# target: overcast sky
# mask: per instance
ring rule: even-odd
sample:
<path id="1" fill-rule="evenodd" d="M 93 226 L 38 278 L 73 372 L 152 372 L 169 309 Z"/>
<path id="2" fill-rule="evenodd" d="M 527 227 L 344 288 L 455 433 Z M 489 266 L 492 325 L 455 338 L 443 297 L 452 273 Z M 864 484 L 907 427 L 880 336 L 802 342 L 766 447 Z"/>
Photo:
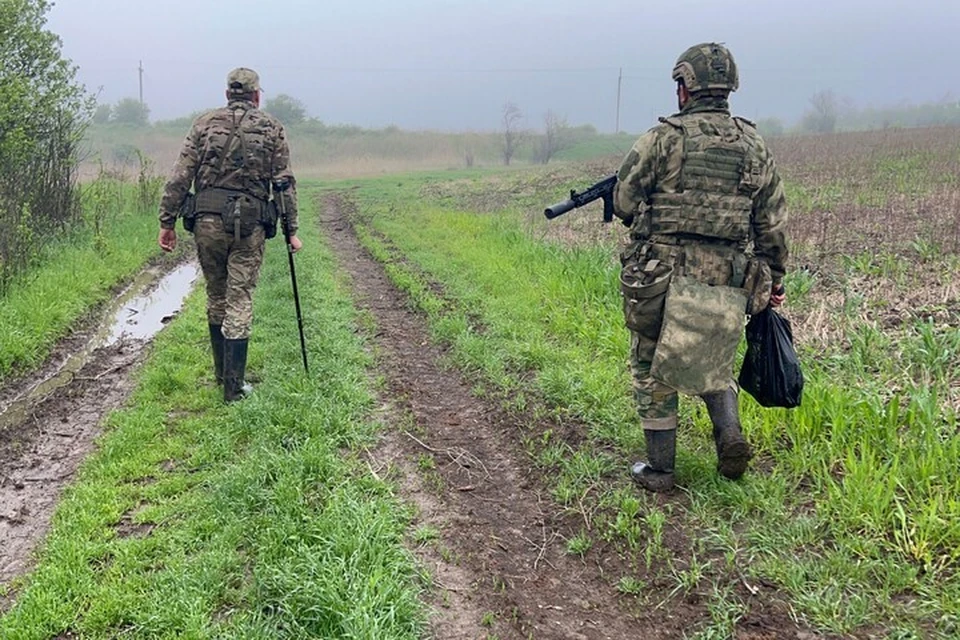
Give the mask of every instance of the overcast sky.
<path id="1" fill-rule="evenodd" d="M 284 92 L 303 100 L 310 115 L 330 123 L 452 130 L 497 128 L 503 103 L 513 99 L 527 115 L 529 126 L 538 126 L 547 108 L 567 117 L 571 124 L 592 123 L 605 132 L 615 127 L 618 68 L 624 71 L 620 128 L 636 132 L 650 127 L 655 117 L 676 110 L 670 71 L 678 55 L 691 44 L 711 40 L 727 43 L 740 67 L 741 88 L 733 97 L 734 112 L 750 118 L 777 116 L 789 121 L 800 117 L 812 93 L 829 88 L 863 106 L 932 101 L 960 95 L 960 72 L 955 43 L 960 25 L 960 0 L 828 0 L 729 2 L 714 0 L 404 0 L 152 0 L 60 0 L 50 13 L 49 27 L 63 38 L 65 54 L 80 67 L 79 79 L 105 103 L 138 95 L 138 61 L 144 64 L 144 95 L 153 119 L 167 119 L 221 104 L 226 73 L 235 66 L 254 67 L 261 75 L 266 98 Z"/>

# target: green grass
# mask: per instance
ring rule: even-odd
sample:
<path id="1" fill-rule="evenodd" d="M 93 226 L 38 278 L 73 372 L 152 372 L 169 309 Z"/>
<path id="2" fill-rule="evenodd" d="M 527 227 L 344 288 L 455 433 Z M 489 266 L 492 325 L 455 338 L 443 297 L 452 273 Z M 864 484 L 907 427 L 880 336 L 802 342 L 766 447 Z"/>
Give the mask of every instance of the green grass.
<path id="1" fill-rule="evenodd" d="M 553 498 L 590 522 L 589 535 L 616 541 L 640 567 L 676 566 L 672 574 L 680 592 L 705 588 L 716 595 L 711 606 L 713 621 L 702 637 L 722 637 L 742 608 L 731 593 L 742 574 L 779 583 L 800 617 L 821 630 L 844 634 L 880 625 L 904 636 L 960 633 L 960 499 L 960 444 L 952 386 L 960 355 L 956 331 L 925 323 L 909 324 L 892 337 L 861 321 L 857 305 L 845 306 L 848 348 L 821 353 L 801 348 L 807 380 L 803 407 L 796 410 L 763 410 L 745 395 L 741 401 L 743 421 L 767 471 L 752 473 L 740 484 L 719 480 L 715 471 L 706 413 L 697 401 L 683 400 L 678 476 L 690 503 L 683 511 L 659 512 L 651 499 L 625 484 L 626 463 L 641 452 L 642 437 L 630 398 L 626 331 L 622 325 L 613 246 L 566 248 L 534 238 L 523 224 L 526 210 L 508 209 L 498 214 L 478 215 L 416 196 L 422 189 L 406 184 L 387 193 L 372 185 L 359 191 L 361 241 L 385 264 L 389 275 L 428 316 L 435 337 L 450 344 L 455 362 L 510 399 L 582 420 L 589 426 L 588 440 L 576 450 L 544 433 L 533 445 L 536 459 L 554 474 Z M 688 533 L 689 554 L 676 558 L 659 547 L 664 515 Z M 791 275 L 787 286 L 802 292 L 794 306 L 816 305 L 808 273 Z M 445 294 L 439 298 L 427 280 L 441 283 Z"/>
<path id="2" fill-rule="evenodd" d="M 98 242 L 90 231 L 77 233 L 45 251 L 45 258 L 39 266 L 16 279 L 0 300 L 0 382 L 11 375 L 34 367 L 45 359 L 59 338 L 63 337 L 90 309 L 109 298 L 115 287 L 135 274 L 152 257 L 161 252 L 156 244 L 157 222 L 153 215 L 112 215 Z"/>
<path id="3" fill-rule="evenodd" d="M 201 292 L 191 296 L 183 314 L 158 337 L 128 407 L 113 414 L 95 452 L 61 500 L 36 570 L 18 586 L 17 605 L 0 620 L 0 638 L 48 638 L 69 632 L 83 638 L 418 638 L 424 622 L 418 570 L 403 543 L 411 512 L 396 500 L 390 487 L 371 476 L 360 452 L 375 436 L 368 366 L 372 363 L 354 329 L 358 317 L 335 277 L 333 259 L 311 224 L 301 229 L 306 247 L 297 260 L 311 359 L 311 377 L 302 373 L 292 297 L 282 243 L 271 242 L 255 302 L 256 321 L 251 342 L 250 367 L 263 381 L 252 398 L 227 408 L 213 383 Z M 117 534 L 120 521 L 149 525 L 152 530 L 125 537 Z"/>

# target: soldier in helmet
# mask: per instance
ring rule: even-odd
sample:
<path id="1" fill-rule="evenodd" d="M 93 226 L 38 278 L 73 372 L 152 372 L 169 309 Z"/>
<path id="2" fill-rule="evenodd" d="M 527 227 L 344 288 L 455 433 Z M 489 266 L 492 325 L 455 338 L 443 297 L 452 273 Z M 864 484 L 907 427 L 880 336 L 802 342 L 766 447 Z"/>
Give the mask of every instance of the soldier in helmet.
<path id="1" fill-rule="evenodd" d="M 289 165 L 289 149 L 283 124 L 260 109 L 260 85 L 257 73 L 248 68 L 238 68 L 227 74 L 226 107 L 208 112 L 197 118 L 185 140 L 171 178 L 166 184 L 161 203 L 159 245 L 166 251 L 174 251 L 176 243 L 175 223 L 179 213 L 186 229 L 194 234 L 207 291 L 207 313 L 216 380 L 223 385 L 224 401 L 231 402 L 243 398 L 251 389 L 245 382 L 248 341 L 252 322 L 252 294 L 257 283 L 264 252 L 265 240 L 276 234 L 277 214 L 272 198 L 284 197 L 290 226 L 292 250 L 299 250 L 303 244 L 296 236 L 297 216 L 295 179 Z M 285 190 L 274 194 L 274 184 L 285 184 Z"/>
<path id="2" fill-rule="evenodd" d="M 788 251 L 785 235 L 786 217 L 784 189 L 770 153 L 751 121 L 731 116 L 728 95 L 738 88 L 738 71 L 731 53 L 721 44 L 705 43 L 691 47 L 680 56 L 671 75 L 676 82 L 679 110 L 639 138 L 621 165 L 614 197 L 616 214 L 631 224 L 631 241 L 621 256 L 625 271 L 636 275 L 632 313 L 626 317 L 631 334 L 630 358 L 635 398 L 645 435 L 647 461 L 635 463 L 631 475 L 645 490 L 666 492 L 674 487 L 678 392 L 656 376 L 655 357 L 664 324 L 667 293 L 672 281 L 689 280 L 711 287 L 744 292 L 742 299 L 749 302 L 739 316 L 739 330 L 723 349 L 733 354 L 746 313 L 757 313 L 768 305 L 778 306 L 784 302 L 782 283 Z M 732 354 L 720 383 L 706 391 L 693 391 L 704 399 L 712 424 L 720 474 L 732 480 L 743 476 L 752 453 L 741 431 L 738 409 L 738 388 L 732 376 Z M 712 366 L 713 348 L 685 354 L 692 368 Z"/>

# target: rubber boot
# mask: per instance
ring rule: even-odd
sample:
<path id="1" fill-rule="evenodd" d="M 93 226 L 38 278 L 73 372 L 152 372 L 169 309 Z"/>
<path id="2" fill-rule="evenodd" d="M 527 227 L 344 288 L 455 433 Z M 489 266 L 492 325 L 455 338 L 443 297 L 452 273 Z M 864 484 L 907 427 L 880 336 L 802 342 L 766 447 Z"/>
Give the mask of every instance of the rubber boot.
<path id="1" fill-rule="evenodd" d="M 252 392 L 252 386 L 245 384 L 245 373 L 247 357 L 248 339 L 242 339 L 236 340 L 224 339 L 224 401 L 228 403 L 243 399 Z"/>
<path id="2" fill-rule="evenodd" d="M 708 394 L 702 396 L 713 424 L 713 435 L 716 447 L 719 473 L 729 479 L 739 479 L 745 472 L 752 455 L 749 445 L 742 434 L 738 410 L 737 394 L 732 388 L 725 391 Z"/>
<path id="3" fill-rule="evenodd" d="M 222 332 L 222 326 L 217 324 L 208 324 L 213 355 L 215 377 L 218 385 L 223 385 L 224 357 L 224 338 Z"/>
<path id="4" fill-rule="evenodd" d="M 636 462 L 632 468 L 631 473 L 634 480 L 645 489 L 652 492 L 667 492 L 674 488 L 674 466 L 676 450 L 676 429 L 669 430 L 644 430 L 647 453 L 647 462 Z"/>

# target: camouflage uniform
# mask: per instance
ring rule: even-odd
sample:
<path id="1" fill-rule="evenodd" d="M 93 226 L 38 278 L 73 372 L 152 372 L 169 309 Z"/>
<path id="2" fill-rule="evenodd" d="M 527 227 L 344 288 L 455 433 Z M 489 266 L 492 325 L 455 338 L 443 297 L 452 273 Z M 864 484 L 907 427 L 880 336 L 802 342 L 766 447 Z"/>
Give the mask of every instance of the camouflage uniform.
<path id="1" fill-rule="evenodd" d="M 264 223 L 275 211 L 269 203 L 272 195 L 272 182 L 286 182 L 291 187 L 283 193 L 292 236 L 297 230 L 297 212 L 295 179 L 289 167 L 290 153 L 283 124 L 255 106 L 251 98 L 260 88 L 257 73 L 241 67 L 228 74 L 228 105 L 198 116 L 186 138 L 171 178 L 166 184 L 161 203 L 159 219 L 162 229 L 172 229 L 192 186 L 196 193 L 194 211 L 184 219 L 185 226 L 192 224 L 208 297 L 207 310 L 218 380 L 222 379 L 223 363 L 216 357 L 221 353 L 217 340 L 242 341 L 245 348 L 252 324 L 252 295 L 257 283 L 264 252 L 265 234 Z"/>
<path id="2" fill-rule="evenodd" d="M 631 242 L 621 256 L 626 272 L 633 271 L 639 284 L 648 286 L 655 281 L 684 277 L 708 285 L 751 289 L 765 307 L 773 284 L 778 286 L 784 276 L 787 253 L 785 238 L 786 213 L 783 187 L 770 153 L 751 122 L 730 116 L 727 94 L 739 84 L 731 55 L 719 45 L 706 44 L 691 48 L 679 60 L 673 78 L 685 82 L 691 96 L 678 115 L 660 119 L 660 124 L 639 138 L 622 163 L 614 196 L 617 215 L 632 220 Z M 642 306 L 627 320 L 631 330 L 630 358 L 635 398 L 645 431 L 674 431 L 677 426 L 678 393 L 650 374 L 661 333 L 663 309 L 662 297 L 657 304 Z M 711 365 L 712 350 L 677 355 L 689 359 L 692 367 Z M 719 72 L 716 86 L 704 81 L 704 67 L 707 73 Z M 729 371 L 726 386 L 735 393 L 736 385 Z"/>

